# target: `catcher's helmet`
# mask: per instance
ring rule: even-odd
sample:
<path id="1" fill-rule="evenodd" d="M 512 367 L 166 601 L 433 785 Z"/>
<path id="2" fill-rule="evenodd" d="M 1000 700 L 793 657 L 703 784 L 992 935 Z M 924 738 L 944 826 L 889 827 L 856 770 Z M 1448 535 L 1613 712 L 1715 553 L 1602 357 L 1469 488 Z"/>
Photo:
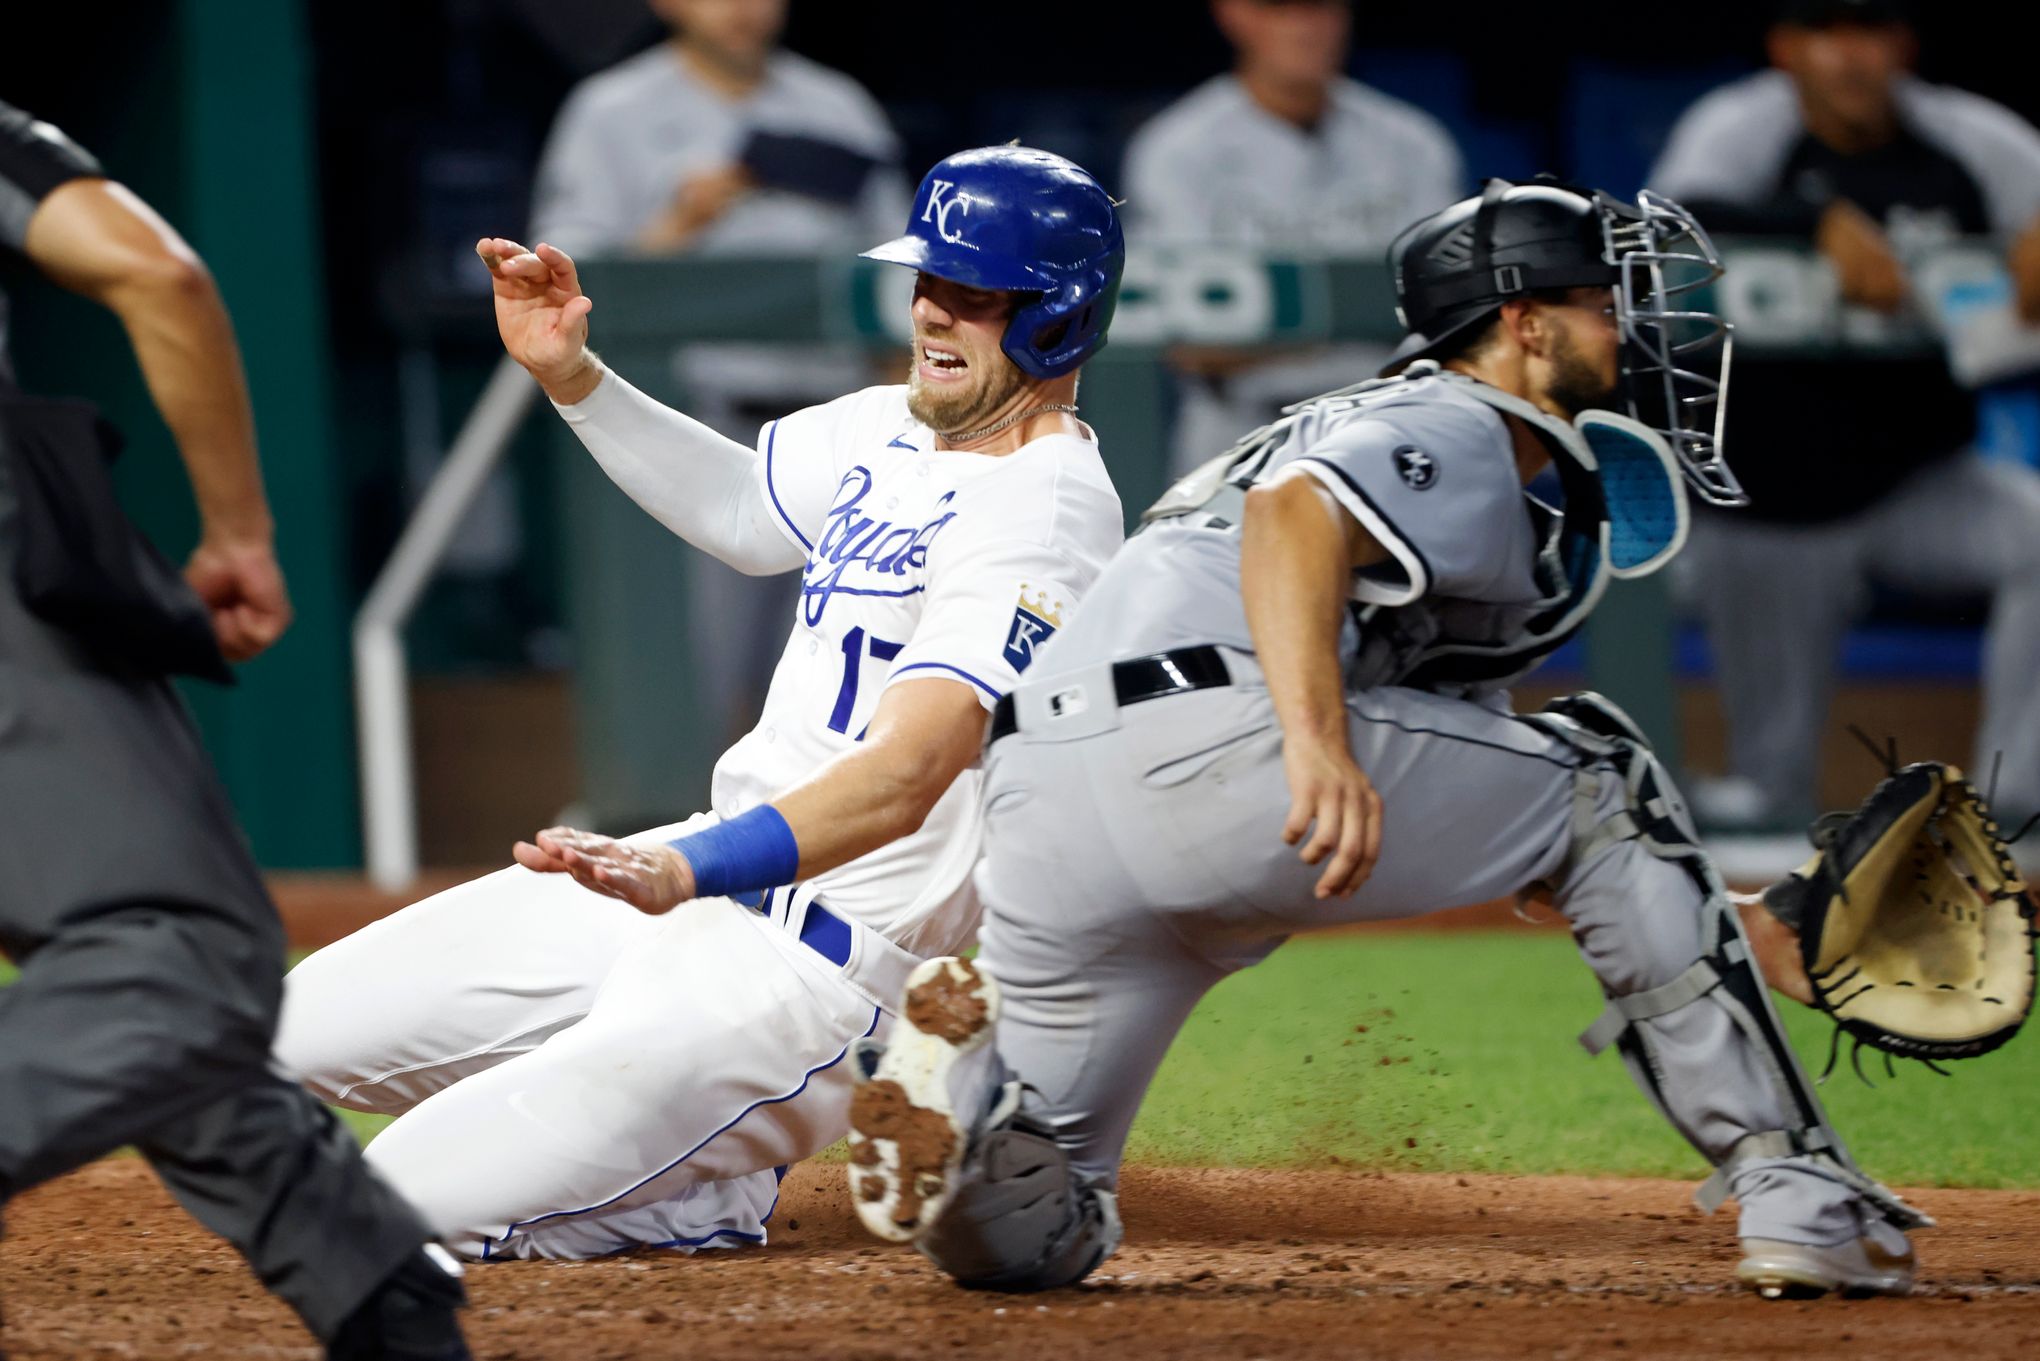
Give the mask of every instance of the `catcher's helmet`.
<path id="1" fill-rule="evenodd" d="M 1111 198 L 1087 172 L 1064 158 L 1033 148 L 1001 146 L 963 151 L 936 164 L 919 186 L 906 234 L 863 253 L 865 258 L 905 265 L 934 276 L 976 288 L 1039 294 L 1015 310 L 1002 341 L 1002 349 L 1023 372 L 1042 380 L 1072 372 L 1105 344 L 1124 265 L 1123 236 Z"/>
<path id="2" fill-rule="evenodd" d="M 1723 273 L 1719 258 L 1700 224 L 1674 202 L 1645 190 L 1635 203 L 1542 177 L 1526 185 L 1493 178 L 1479 195 L 1454 204 L 1406 228 L 1389 246 L 1399 318 L 1408 332 L 1382 373 L 1395 373 L 1416 359 L 1432 357 L 1495 315 L 1509 300 L 1552 289 L 1611 287 L 1622 339 L 1621 366 L 1630 414 L 1664 435 L 1696 490 L 1716 505 L 1743 505 L 1748 500 L 1720 455 L 1732 328 L 1713 312 L 1673 309 L 1673 299 L 1709 284 Z"/>

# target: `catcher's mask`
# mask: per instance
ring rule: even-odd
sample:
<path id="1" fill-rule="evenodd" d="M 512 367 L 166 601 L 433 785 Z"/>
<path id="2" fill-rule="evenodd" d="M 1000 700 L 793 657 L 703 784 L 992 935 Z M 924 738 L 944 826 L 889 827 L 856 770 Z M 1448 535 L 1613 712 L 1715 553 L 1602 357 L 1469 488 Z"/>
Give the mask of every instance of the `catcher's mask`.
<path id="1" fill-rule="evenodd" d="M 1711 504 L 1740 507 L 1749 500 L 1721 454 L 1732 341 L 1730 324 L 1718 315 L 1682 305 L 1680 299 L 1720 278 L 1724 266 L 1705 231 L 1685 208 L 1647 190 L 1632 204 L 1608 194 L 1542 177 L 1526 185 L 1491 178 L 1480 195 L 1457 203 L 1406 228 L 1389 246 L 1400 320 L 1409 333 L 1381 372 L 1391 375 L 1491 319 L 1506 301 L 1539 292 L 1577 287 L 1611 287 L 1621 338 L 1620 361 L 1624 402 L 1632 416 L 1664 437 L 1690 484 Z"/>

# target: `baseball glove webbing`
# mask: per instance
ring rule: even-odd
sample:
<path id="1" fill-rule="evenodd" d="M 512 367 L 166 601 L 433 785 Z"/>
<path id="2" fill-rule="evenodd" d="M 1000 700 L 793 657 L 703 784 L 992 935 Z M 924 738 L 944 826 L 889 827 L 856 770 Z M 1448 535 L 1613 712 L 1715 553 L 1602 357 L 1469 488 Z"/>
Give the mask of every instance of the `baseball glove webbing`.
<path id="1" fill-rule="evenodd" d="M 1814 858 L 1763 893 L 1768 910 L 1796 930 L 1817 1006 L 1838 1023 L 1823 1081 L 1835 1067 L 1843 1031 L 1857 1042 L 1851 1061 L 1859 1077 L 1864 1044 L 1894 1056 L 1917 1059 L 1940 1071 L 1934 1061 L 1973 1058 L 2000 1047 L 2016 1034 L 2032 1007 L 2035 989 L 2035 906 L 2029 891 L 1983 795 L 1953 766 L 1924 761 L 1899 768 L 1892 754 L 1878 752 L 1890 773 L 1856 811 L 1827 814 L 1813 826 Z"/>

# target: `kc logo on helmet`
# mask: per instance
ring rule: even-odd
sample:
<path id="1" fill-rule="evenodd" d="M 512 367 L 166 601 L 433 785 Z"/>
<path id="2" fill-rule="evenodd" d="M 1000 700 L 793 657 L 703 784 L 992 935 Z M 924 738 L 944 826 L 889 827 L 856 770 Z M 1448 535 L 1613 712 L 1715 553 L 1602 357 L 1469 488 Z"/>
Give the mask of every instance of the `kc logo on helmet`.
<path id="1" fill-rule="evenodd" d="M 938 234 L 944 241 L 953 244 L 961 242 L 963 237 L 961 222 L 953 233 L 949 225 L 952 211 L 960 211 L 964 218 L 968 216 L 972 204 L 977 200 L 968 191 L 952 194 L 955 182 L 937 179 L 932 181 L 928 201 L 920 220 L 935 226 Z"/>

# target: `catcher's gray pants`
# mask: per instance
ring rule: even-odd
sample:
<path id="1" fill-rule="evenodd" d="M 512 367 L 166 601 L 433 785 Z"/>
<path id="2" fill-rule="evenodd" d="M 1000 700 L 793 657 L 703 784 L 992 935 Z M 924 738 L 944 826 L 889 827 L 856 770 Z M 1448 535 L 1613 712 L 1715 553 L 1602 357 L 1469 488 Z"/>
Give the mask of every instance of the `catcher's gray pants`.
<path id="1" fill-rule="evenodd" d="M 0 991 L 0 1207 L 8 1197 L 123 1145 L 136 1144 L 186 1210 L 245 1254 L 262 1280 L 295 1308 L 315 1334 L 325 1339 L 428 1235 L 411 1208 L 366 1169 L 353 1138 L 317 1100 L 272 1069 L 268 1055 L 281 997 L 284 934 L 183 706 L 167 681 L 115 677 L 84 662 L 68 639 L 26 612 L 0 572 L 0 946 L 21 968 L 20 980 Z M 0 565 L 10 561 L 6 476 L 0 472 Z"/>
<path id="2" fill-rule="evenodd" d="M 1995 752 L 2005 755 L 1996 804 L 2011 819 L 2040 810 L 2040 585 L 2040 474 L 2030 468 L 1966 454 L 1926 467 L 1875 507 L 1850 519 L 1821 525 L 1773 525 L 1728 514 L 1696 515 L 1683 563 L 1706 620 L 1720 693 L 1728 722 L 1731 772 L 1757 782 L 1780 814 L 1797 818 L 1814 811 L 1819 753 L 1842 637 L 1863 605 L 1869 579 L 1922 592 L 1992 593 L 1994 602 L 1985 644 L 1982 674 L 1984 705 L 1972 775 L 1986 781 Z"/>
<path id="3" fill-rule="evenodd" d="M 1324 902 L 1311 896 L 1320 868 L 1305 865 L 1280 837 L 1289 804 L 1279 730 L 1266 689 L 1253 681 L 1116 708 L 1094 672 L 1086 711 L 1029 727 L 992 745 L 987 758 L 987 837 L 978 882 L 988 910 L 979 959 L 1003 987 L 1006 1007 L 995 1038 L 1000 1063 L 1031 1088 L 1022 1113 L 1054 1135 L 1080 1181 L 1113 1190 L 1126 1135 L 1147 1084 L 1192 1006 L 1226 974 L 1258 961 L 1296 930 L 1405 916 L 1505 897 L 1538 880 L 1549 880 L 1587 963 L 1611 993 L 1629 994 L 1668 983 L 1703 954 L 1703 898 L 1690 872 L 1631 841 L 1613 843 L 1568 868 L 1576 770 L 1587 759 L 1535 726 L 1474 704 L 1395 687 L 1369 690 L 1350 703 L 1352 752 L 1379 792 L 1384 814 L 1379 864 L 1355 897 Z M 1800 1123 L 1752 1042 L 1723 1007 L 1706 1000 L 1645 1021 L 1663 1070 L 1663 1101 L 1683 1130 L 1719 1163 L 1742 1135 Z M 1730 1184 L 1741 1203 L 1741 1234 L 1827 1245 L 1858 1237 L 1857 1194 L 1798 1161 L 1746 1162 Z M 1602 816 L 1620 807 L 1619 783 L 1602 781 Z M 1071 683 L 1072 678 L 1029 677 L 1021 692 Z M 1255 676 L 1251 659 L 1228 652 L 1235 677 Z M 1593 1012 L 1591 993 L 1582 987 L 1582 1019 Z"/>

